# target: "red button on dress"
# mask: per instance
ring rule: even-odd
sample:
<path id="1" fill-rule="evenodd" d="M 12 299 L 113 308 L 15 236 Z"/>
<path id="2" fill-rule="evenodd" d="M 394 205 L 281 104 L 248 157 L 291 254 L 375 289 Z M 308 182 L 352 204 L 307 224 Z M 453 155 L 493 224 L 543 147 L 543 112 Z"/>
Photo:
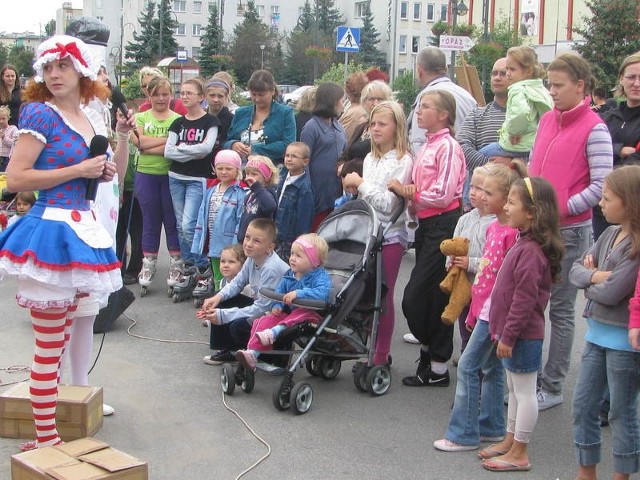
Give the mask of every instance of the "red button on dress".
<path id="1" fill-rule="evenodd" d="M 75 222 L 79 222 L 81 220 L 81 216 L 79 212 L 77 210 L 73 210 L 71 213 L 71 217 Z"/>

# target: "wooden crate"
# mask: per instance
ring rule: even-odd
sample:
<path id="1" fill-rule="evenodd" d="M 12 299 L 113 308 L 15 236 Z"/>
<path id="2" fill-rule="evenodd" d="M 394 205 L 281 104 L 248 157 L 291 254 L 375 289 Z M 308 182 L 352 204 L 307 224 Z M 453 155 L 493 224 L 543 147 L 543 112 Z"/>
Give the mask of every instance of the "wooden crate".
<path id="1" fill-rule="evenodd" d="M 64 442 L 94 435 L 103 426 L 103 391 L 100 387 L 60 385 L 56 415 L 56 422 L 58 431 Z M 0 394 L 0 437 L 35 439 L 35 426 L 33 421 L 28 382 L 22 382 Z"/>

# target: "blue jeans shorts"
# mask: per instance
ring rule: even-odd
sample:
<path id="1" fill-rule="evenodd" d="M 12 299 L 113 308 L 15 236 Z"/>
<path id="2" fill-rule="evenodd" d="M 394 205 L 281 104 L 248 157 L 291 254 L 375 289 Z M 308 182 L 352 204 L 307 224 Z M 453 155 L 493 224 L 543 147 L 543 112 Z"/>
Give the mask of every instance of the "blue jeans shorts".
<path id="1" fill-rule="evenodd" d="M 535 340 L 519 339 L 514 346 L 511 357 L 502 359 L 503 367 L 507 370 L 514 373 L 528 373 L 538 371 L 541 365 L 543 340 Z"/>

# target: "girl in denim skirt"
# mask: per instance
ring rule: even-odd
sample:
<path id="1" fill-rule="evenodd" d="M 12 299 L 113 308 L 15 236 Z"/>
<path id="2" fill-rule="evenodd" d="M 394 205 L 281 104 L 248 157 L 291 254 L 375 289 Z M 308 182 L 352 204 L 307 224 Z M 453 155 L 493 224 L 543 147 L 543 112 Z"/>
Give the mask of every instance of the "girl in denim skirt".
<path id="1" fill-rule="evenodd" d="M 490 447 L 491 452 L 485 451 L 480 452 L 483 468 L 494 471 L 529 471 L 530 465 L 527 448 L 538 414 L 536 390 L 537 371 L 540 367 L 545 326 L 544 312 L 549 300 L 552 283 L 559 277 L 561 259 L 564 251 L 558 226 L 559 213 L 554 189 L 547 180 L 536 177 L 526 177 L 515 182 L 511 187 L 505 209 L 509 226 L 519 229 L 519 237 L 516 243 L 509 251 L 499 272 L 490 298 L 489 329 L 492 336 L 497 343 L 496 356 L 501 359 L 505 369 L 509 394 L 507 417 L 507 433 L 503 441 Z"/>
<path id="2" fill-rule="evenodd" d="M 577 478 L 581 480 L 595 480 L 597 476 L 596 467 L 600 461 L 602 440 L 599 417 L 603 393 L 608 387 L 610 394 L 609 422 L 612 428 L 612 441 L 614 480 L 626 479 L 640 470 L 640 434 L 637 410 L 637 402 L 640 389 L 640 355 L 630 343 L 627 327 L 629 322 L 629 302 L 633 294 L 640 258 L 640 166 L 626 166 L 614 170 L 605 180 L 600 206 L 607 222 L 615 225 L 608 227 L 584 256 L 575 262 L 569 276 L 571 283 L 584 290 L 587 303 L 583 315 L 587 320 L 586 342 L 574 391 L 573 406 L 573 434 L 578 470 Z"/>

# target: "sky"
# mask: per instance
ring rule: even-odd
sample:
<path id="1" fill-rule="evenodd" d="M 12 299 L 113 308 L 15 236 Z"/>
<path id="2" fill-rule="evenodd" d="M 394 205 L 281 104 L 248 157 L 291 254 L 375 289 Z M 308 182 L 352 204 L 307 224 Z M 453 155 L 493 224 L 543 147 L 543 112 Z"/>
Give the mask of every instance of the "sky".
<path id="1" fill-rule="evenodd" d="M 63 0 L 3 0 L 0 9 L 0 31 L 11 33 L 29 31 L 39 34 L 41 27 L 44 34 L 44 25 L 50 20 L 55 18 L 55 14 L 56 10 L 62 7 Z M 66 0 L 71 2 L 74 8 L 82 8 L 82 0 Z"/>

